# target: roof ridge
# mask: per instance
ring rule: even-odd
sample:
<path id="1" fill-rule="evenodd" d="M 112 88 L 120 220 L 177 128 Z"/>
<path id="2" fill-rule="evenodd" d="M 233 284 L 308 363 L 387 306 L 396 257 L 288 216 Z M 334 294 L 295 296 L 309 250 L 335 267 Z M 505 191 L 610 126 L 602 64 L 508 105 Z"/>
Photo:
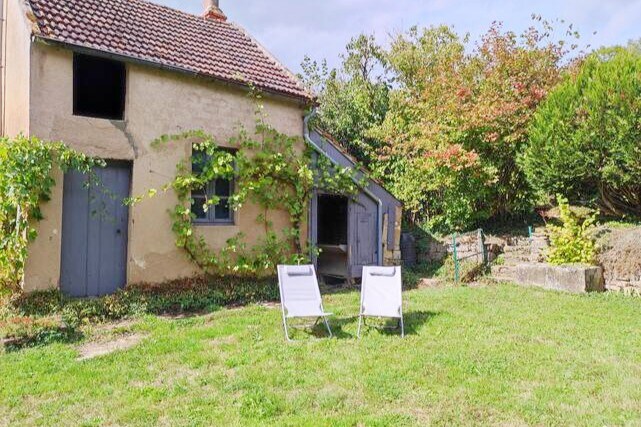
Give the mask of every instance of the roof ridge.
<path id="1" fill-rule="evenodd" d="M 125 1 L 144 3 L 152 6 L 157 8 L 164 9 L 171 11 L 175 13 L 188 16 L 194 18 L 200 18 L 204 20 L 208 20 L 204 16 L 198 15 L 173 7 L 162 4 L 157 3 L 151 0 L 127 0 Z"/>
<path id="2" fill-rule="evenodd" d="M 254 86 L 263 91 L 284 95 L 308 102 L 313 100 L 313 96 L 291 70 L 280 61 L 243 27 L 234 22 L 213 20 L 147 0 L 29 0 L 40 32 L 38 38 L 63 44 L 73 49 L 78 46 L 99 51 L 112 53 L 176 69 L 189 70 L 193 73 L 245 86 Z"/>

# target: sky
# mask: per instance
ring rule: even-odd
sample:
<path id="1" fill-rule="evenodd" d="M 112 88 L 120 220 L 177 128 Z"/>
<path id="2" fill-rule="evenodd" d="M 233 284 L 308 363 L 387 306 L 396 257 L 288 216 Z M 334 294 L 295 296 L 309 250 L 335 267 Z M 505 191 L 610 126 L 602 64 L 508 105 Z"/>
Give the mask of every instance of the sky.
<path id="1" fill-rule="evenodd" d="M 532 13 L 541 15 L 548 20 L 563 19 L 581 33 L 581 43 L 586 47 L 597 47 L 616 44 L 624 44 L 633 39 L 641 38 L 641 0 L 523 0 L 515 1 L 477 0 L 468 1 L 460 0 L 220 0 L 220 7 L 232 21 L 242 26 L 292 71 L 299 72 L 302 60 L 307 55 L 316 60 L 327 59 L 331 67 L 340 64 L 340 55 L 351 38 L 361 33 L 374 34 L 381 43 L 385 43 L 389 35 L 403 31 L 415 25 L 424 26 L 444 24 L 452 26 L 461 34 L 470 33 L 473 39 L 484 33 L 494 21 L 502 21 L 506 29 L 521 32 L 530 26 Z M 150 0 L 196 14 L 202 13 L 202 0 Z"/>

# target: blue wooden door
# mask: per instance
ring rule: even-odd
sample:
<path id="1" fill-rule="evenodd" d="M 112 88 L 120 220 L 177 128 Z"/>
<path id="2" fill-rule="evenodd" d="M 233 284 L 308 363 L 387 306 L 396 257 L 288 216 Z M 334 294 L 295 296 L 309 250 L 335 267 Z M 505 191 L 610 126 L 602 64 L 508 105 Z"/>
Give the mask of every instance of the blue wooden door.
<path id="1" fill-rule="evenodd" d="M 350 266 L 350 272 L 352 277 L 362 277 L 362 266 L 378 265 L 378 205 L 369 197 L 365 194 L 361 193 L 356 201 L 350 202 L 349 224 Z"/>
<path id="2" fill-rule="evenodd" d="M 96 181 L 90 183 L 88 176 L 77 172 L 70 172 L 65 175 L 64 182 L 62 242 L 61 279 L 61 289 L 65 294 L 76 297 L 90 297 L 111 294 L 126 284 L 127 247 L 128 231 L 128 208 L 123 202 L 130 194 L 131 172 L 131 164 L 126 162 L 109 162 L 106 168 L 95 168 Z"/>

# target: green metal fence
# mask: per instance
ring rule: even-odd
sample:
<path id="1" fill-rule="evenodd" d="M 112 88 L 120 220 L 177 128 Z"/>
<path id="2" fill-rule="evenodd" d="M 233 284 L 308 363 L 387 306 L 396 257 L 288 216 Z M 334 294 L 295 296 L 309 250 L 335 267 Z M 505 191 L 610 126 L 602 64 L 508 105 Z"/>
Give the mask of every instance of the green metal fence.
<path id="1" fill-rule="evenodd" d="M 457 233 L 452 235 L 451 251 L 454 264 L 454 279 L 457 284 L 461 282 L 461 267 L 463 263 L 474 263 L 474 267 L 480 269 L 486 268 L 489 264 L 488 249 L 485 240 L 485 235 L 483 229 L 461 234 Z"/>

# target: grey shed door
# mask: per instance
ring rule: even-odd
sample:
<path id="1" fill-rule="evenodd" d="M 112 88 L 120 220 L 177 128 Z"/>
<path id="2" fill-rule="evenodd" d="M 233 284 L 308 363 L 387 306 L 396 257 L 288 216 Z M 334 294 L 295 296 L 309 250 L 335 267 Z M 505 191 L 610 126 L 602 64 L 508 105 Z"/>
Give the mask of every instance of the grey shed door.
<path id="1" fill-rule="evenodd" d="M 90 297 L 111 294 L 126 284 L 127 241 L 128 235 L 128 208 L 123 204 L 123 200 L 130 195 L 131 164 L 126 162 L 109 162 L 106 168 L 95 168 L 99 183 L 88 186 L 88 176 L 75 172 L 70 172 L 65 175 L 64 182 L 62 242 L 61 279 L 61 289 L 65 294 L 76 297 Z"/>
<path id="2" fill-rule="evenodd" d="M 350 208 L 349 235 L 351 251 L 350 265 L 352 277 L 362 277 L 362 266 L 376 265 L 378 262 L 378 228 L 377 224 L 378 214 L 378 205 L 370 198 L 361 192 L 357 201 L 350 202 Z"/>

